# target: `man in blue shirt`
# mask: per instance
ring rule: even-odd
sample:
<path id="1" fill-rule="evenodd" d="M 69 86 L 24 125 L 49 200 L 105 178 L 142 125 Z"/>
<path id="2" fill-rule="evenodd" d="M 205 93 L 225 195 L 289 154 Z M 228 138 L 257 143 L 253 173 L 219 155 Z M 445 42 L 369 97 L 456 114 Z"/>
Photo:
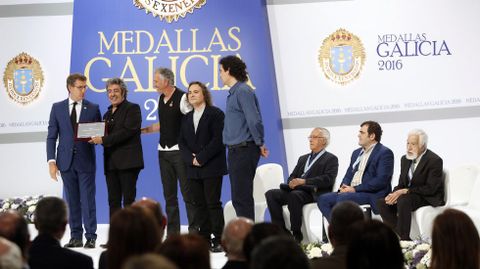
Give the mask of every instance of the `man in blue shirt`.
<path id="1" fill-rule="evenodd" d="M 246 84 L 248 79 L 245 63 L 239 58 L 235 56 L 226 56 L 220 60 L 220 76 L 224 85 L 230 87 L 229 94 L 227 98 L 226 105 L 225 122 L 223 132 L 223 142 L 228 148 L 228 167 L 231 185 L 231 190 L 232 202 L 238 217 L 246 217 L 254 220 L 253 180 L 260 156 L 267 157 L 269 152 L 264 144 L 264 129 L 260 112 L 258 101 L 255 94 L 250 86 Z"/>

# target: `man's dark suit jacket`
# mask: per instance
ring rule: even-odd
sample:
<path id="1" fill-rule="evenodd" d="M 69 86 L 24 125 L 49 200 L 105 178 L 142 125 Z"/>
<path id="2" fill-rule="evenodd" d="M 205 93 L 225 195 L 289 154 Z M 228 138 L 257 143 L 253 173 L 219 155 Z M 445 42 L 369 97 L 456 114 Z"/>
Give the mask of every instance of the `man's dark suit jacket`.
<path id="1" fill-rule="evenodd" d="M 138 104 L 132 103 L 125 100 L 117 107 L 116 112 L 112 114 L 112 106 L 109 107 L 103 118 L 106 122 L 107 126 L 108 134 L 103 137 L 105 171 L 110 170 L 119 170 L 132 169 L 136 168 L 141 169 L 144 167 L 142 146 L 140 137 L 141 133 L 141 124 L 142 120 L 140 108 Z"/>
<path id="2" fill-rule="evenodd" d="M 432 206 L 439 206 L 444 205 L 444 188 L 443 165 L 443 161 L 438 155 L 428 149 L 420 160 L 414 172 L 410 186 L 409 185 L 409 178 L 408 176 L 412 161 L 403 156 L 401 160 L 401 173 L 399 179 L 399 184 L 395 187 L 393 191 L 400 189 L 407 188 L 409 193 L 417 194 L 421 196 Z"/>
<path id="3" fill-rule="evenodd" d="M 180 132 L 179 145 L 182 157 L 187 166 L 187 178 L 204 178 L 222 176 L 227 173 L 225 147 L 222 141 L 222 135 L 224 123 L 224 113 L 216 107 L 212 106 L 206 106 L 198 124 L 196 133 L 194 129 L 193 118 L 194 111 L 187 113 L 183 119 Z M 201 167 L 193 166 L 193 155 L 194 153 Z"/>
<path id="4" fill-rule="evenodd" d="M 302 176 L 304 172 L 305 165 L 307 161 L 310 154 L 302 155 L 298 160 L 297 164 L 288 179 L 287 183 L 296 178 L 302 178 L 306 180 L 306 185 L 298 186 L 301 189 L 306 190 L 310 189 L 311 193 L 313 194 L 314 198 L 324 193 L 331 192 L 338 172 L 338 158 L 330 152 L 325 151 L 323 155 L 314 163 L 303 177 Z"/>
<path id="5" fill-rule="evenodd" d="M 93 263 L 92 258 L 84 254 L 61 247 L 59 241 L 51 236 L 44 234 L 40 234 L 32 242 L 29 252 L 29 265 L 31 269 L 93 269 Z"/>

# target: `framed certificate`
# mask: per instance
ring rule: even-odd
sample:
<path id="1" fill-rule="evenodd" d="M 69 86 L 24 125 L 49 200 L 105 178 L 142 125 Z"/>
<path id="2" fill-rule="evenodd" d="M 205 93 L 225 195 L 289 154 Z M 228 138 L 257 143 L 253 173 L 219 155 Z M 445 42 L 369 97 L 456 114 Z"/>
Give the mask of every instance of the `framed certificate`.
<path id="1" fill-rule="evenodd" d="M 106 127 L 105 122 L 90 122 L 88 123 L 78 123 L 76 130 L 75 140 L 86 141 L 90 140 L 92 136 L 101 136 L 99 137 L 105 136 L 106 132 Z"/>

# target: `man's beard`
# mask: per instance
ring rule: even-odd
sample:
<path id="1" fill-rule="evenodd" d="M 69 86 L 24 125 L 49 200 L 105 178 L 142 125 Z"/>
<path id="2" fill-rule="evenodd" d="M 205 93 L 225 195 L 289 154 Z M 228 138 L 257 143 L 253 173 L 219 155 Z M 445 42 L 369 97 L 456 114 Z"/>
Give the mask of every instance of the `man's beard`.
<path id="1" fill-rule="evenodd" d="M 406 158 L 409 160 L 413 160 L 417 158 L 419 156 L 415 153 L 411 153 L 407 152 L 406 154 Z"/>

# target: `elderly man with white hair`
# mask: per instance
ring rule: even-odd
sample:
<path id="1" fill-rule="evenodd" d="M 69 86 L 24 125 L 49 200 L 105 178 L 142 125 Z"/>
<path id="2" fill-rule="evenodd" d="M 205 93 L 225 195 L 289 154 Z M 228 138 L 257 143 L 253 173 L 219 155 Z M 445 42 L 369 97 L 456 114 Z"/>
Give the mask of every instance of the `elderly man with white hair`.
<path id="1" fill-rule="evenodd" d="M 407 151 L 401 160 L 401 172 L 398 184 L 389 195 L 382 199 L 378 199 L 377 204 L 383 221 L 395 230 L 402 240 L 410 240 L 410 235 L 411 218 L 412 212 L 420 207 L 429 205 L 434 207 L 444 205 L 444 194 L 443 161 L 439 156 L 427 148 L 428 138 L 427 134 L 423 130 L 415 129 L 409 132 L 407 142 Z"/>

